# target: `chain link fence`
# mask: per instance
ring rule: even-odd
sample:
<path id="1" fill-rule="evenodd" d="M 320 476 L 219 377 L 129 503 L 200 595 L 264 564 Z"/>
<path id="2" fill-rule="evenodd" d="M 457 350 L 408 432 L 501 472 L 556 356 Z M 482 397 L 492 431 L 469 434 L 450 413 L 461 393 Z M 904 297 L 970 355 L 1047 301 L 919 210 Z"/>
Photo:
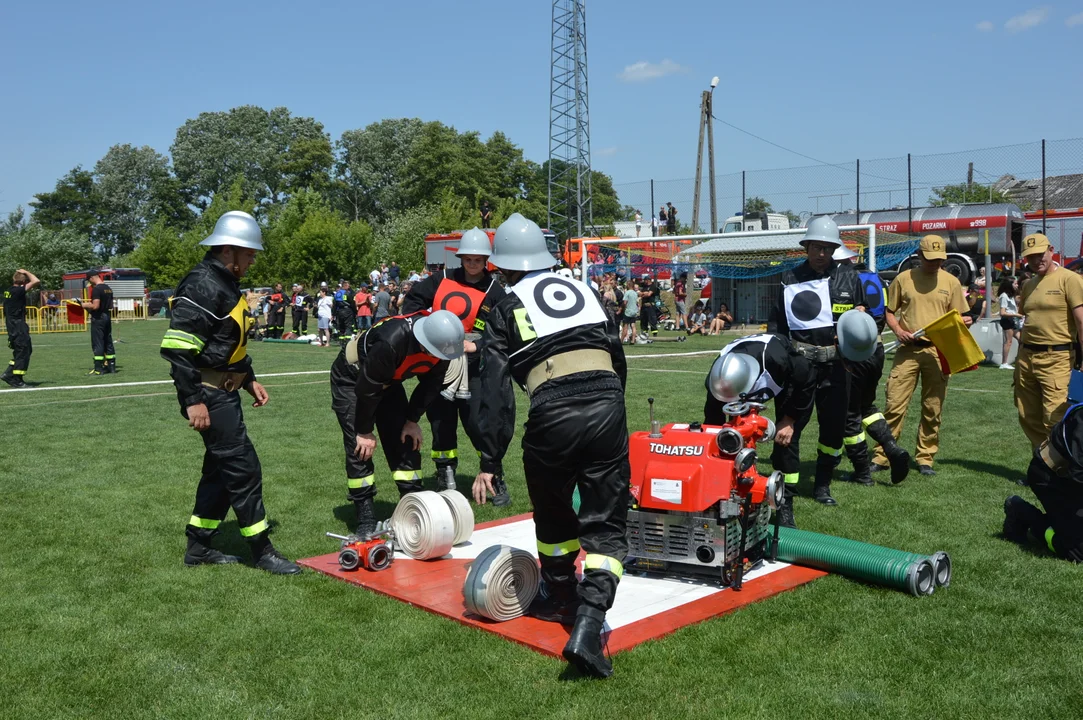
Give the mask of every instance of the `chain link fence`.
<path id="1" fill-rule="evenodd" d="M 649 180 L 614 185 L 622 204 L 642 211 L 645 231 L 670 203 L 677 211 L 678 230 L 720 231 L 725 221 L 743 209 L 750 211 L 768 210 L 789 215 L 792 227 L 817 214 L 895 209 L 908 211 L 933 205 L 1007 202 L 1020 206 L 1034 230 L 1044 230 L 1065 257 L 1080 257 L 1083 222 L 1083 138 L 1028 143 L 939 154 L 914 155 L 732 173 L 716 175 L 716 227 L 711 227 L 709 183 L 706 171 L 703 178 L 698 223 L 693 216 L 695 179 Z"/>

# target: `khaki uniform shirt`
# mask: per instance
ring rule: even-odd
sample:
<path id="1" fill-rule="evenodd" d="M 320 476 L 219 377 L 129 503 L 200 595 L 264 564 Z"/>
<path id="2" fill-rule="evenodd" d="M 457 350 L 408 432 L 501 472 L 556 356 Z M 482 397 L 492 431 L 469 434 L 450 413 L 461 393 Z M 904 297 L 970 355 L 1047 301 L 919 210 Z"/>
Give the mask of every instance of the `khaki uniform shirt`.
<path id="1" fill-rule="evenodd" d="M 1038 345 L 1057 345 L 1074 343 L 1077 332 L 1072 310 L 1083 304 L 1083 277 L 1060 266 L 1046 275 L 1033 277 L 1022 285 L 1020 295 L 1019 312 L 1026 315 L 1021 342 Z"/>
<path id="2" fill-rule="evenodd" d="M 926 274 L 917 267 L 900 273 L 888 287 L 886 309 L 893 313 L 903 329 L 912 332 L 925 327 L 954 308 L 961 314 L 969 311 L 962 288 L 957 278 L 943 270 L 939 270 L 935 276 Z"/>

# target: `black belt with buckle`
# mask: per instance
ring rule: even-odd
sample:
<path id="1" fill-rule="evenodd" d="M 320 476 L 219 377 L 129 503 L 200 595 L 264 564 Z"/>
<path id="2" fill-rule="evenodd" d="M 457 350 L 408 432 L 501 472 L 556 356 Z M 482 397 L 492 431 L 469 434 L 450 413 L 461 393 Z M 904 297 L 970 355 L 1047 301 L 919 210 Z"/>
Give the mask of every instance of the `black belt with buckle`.
<path id="1" fill-rule="evenodd" d="M 1072 344 L 1040 345 L 1027 343 L 1023 343 L 1024 348 L 1033 352 L 1041 352 L 1068 351 L 1072 349 Z"/>

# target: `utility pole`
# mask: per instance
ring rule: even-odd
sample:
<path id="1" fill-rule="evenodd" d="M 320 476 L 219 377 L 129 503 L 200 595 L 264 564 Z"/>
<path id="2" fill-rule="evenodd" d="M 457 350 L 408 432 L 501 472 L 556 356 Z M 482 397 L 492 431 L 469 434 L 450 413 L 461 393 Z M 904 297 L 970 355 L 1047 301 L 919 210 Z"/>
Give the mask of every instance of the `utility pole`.
<path id="1" fill-rule="evenodd" d="M 715 172 L 713 133 L 713 109 L 712 104 L 713 92 L 719 81 L 719 77 L 715 76 L 711 82 L 710 89 L 702 92 L 701 98 L 699 131 L 693 203 L 692 222 L 693 233 L 699 233 L 699 213 L 701 194 L 704 137 L 706 132 L 708 144 L 709 181 L 711 226 L 709 233 L 716 233 L 718 229 L 718 223 L 716 201 Z"/>

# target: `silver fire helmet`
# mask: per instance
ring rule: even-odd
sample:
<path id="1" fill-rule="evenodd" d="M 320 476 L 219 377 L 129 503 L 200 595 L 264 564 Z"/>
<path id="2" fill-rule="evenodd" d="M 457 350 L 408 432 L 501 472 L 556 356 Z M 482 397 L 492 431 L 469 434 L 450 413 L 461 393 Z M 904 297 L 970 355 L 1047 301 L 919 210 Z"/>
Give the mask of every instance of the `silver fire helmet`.
<path id="1" fill-rule="evenodd" d="M 240 211 L 229 211 L 222 215 L 217 222 L 211 235 L 204 239 L 200 244 L 204 246 L 223 246 L 227 245 L 261 251 L 263 250 L 261 229 L 257 221 L 250 214 Z"/>
<path id="2" fill-rule="evenodd" d="M 492 247 L 488 235 L 476 226 L 463 234 L 460 240 L 459 246 L 455 253 L 456 256 L 471 255 L 489 257 L 492 253 Z"/>
<path id="3" fill-rule="evenodd" d="M 746 394 L 751 391 L 760 375 L 759 363 L 749 355 L 742 353 L 731 352 L 716 359 L 710 371 L 708 381 L 709 392 L 719 401 L 725 403 L 738 401 L 742 394 Z"/>
<path id="4" fill-rule="evenodd" d="M 844 262 L 858 257 L 858 254 L 844 245 L 841 245 L 835 249 L 832 255 L 832 259 L 837 262 Z"/>
<path id="5" fill-rule="evenodd" d="M 838 320 L 836 328 L 839 350 L 846 360 L 857 362 L 864 361 L 873 355 L 879 342 L 877 327 L 874 319 L 867 313 L 857 309 L 853 309 L 842 314 Z"/>
<path id="6" fill-rule="evenodd" d="M 805 236 L 799 241 L 802 246 L 811 241 L 833 244 L 837 246 L 842 246 L 838 226 L 830 217 L 822 216 L 814 219 L 808 224 Z"/>
<path id="7" fill-rule="evenodd" d="M 557 260 L 550 254 L 543 233 L 537 224 L 518 213 L 514 213 L 496 229 L 489 263 L 503 270 L 516 271 L 528 271 L 548 269 L 557 264 Z"/>
<path id="8" fill-rule="evenodd" d="M 427 316 L 419 317 L 413 321 L 413 335 L 425 348 L 429 353 L 442 360 L 451 360 L 464 354 L 463 344 L 465 335 L 462 321 L 454 314 L 446 310 L 438 310 Z"/>

